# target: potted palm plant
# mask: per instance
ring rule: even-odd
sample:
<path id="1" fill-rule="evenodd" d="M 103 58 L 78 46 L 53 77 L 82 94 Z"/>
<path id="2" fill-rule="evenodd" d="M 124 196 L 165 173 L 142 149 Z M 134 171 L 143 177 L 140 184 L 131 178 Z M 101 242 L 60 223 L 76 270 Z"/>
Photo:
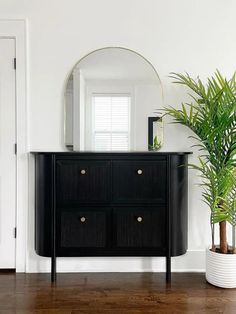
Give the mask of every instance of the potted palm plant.
<path id="1" fill-rule="evenodd" d="M 206 252 L 206 278 L 208 282 L 219 287 L 230 288 L 236 287 L 236 260 L 235 237 L 236 215 L 236 73 L 229 79 L 224 78 L 217 70 L 213 77 L 209 78 L 205 85 L 199 78 L 194 79 L 187 74 L 182 74 L 172 73 L 171 77 L 174 78 L 174 83 L 181 84 L 189 88 L 193 93 L 191 92 L 192 102 L 183 104 L 180 110 L 170 107 L 165 108 L 166 113 L 174 118 L 175 122 L 189 127 L 195 134 L 194 138 L 198 141 L 199 153 L 200 151 L 199 163 L 189 166 L 199 171 L 202 178 L 203 194 L 202 192 L 203 199 L 210 209 L 210 218 L 212 237 L 210 246 Z M 215 237 L 217 224 L 219 227 L 219 243 L 216 243 Z M 230 230 L 232 237 L 231 242 L 229 238 Z"/>

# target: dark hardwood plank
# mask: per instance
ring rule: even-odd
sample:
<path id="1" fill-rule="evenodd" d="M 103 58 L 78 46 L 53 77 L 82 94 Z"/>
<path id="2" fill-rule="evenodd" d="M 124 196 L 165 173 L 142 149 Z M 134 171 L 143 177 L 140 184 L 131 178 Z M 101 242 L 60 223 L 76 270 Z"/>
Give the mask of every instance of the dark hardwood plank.
<path id="1" fill-rule="evenodd" d="M 165 284 L 165 273 L 76 273 L 58 274 L 57 282 L 51 285 L 50 278 L 50 274 L 24 274 L 2 273 L 0 276 L 0 314 L 6 314 L 17 313 L 21 314 L 36 313 L 48 314 L 52 313 L 57 314 L 98 314 L 102 313 L 107 314 L 156 314 L 213 313 L 236 314 L 236 289 L 223 289 L 217 288 L 206 283 L 204 274 L 198 273 L 173 273 L 171 284 Z"/>

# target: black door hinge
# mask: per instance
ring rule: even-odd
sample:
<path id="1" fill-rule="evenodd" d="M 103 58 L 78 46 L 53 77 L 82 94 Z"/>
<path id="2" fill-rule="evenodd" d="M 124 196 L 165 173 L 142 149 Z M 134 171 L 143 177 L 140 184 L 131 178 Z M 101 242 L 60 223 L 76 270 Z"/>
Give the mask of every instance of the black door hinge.
<path id="1" fill-rule="evenodd" d="M 14 151 L 16 155 L 17 153 L 17 144 L 15 142 L 14 147 Z"/>
<path id="2" fill-rule="evenodd" d="M 13 60 L 13 64 L 15 71 L 16 69 L 16 58 L 14 58 Z"/>
<path id="3" fill-rule="evenodd" d="M 18 237 L 17 236 L 17 228 L 15 226 L 14 231 L 14 238 Z"/>

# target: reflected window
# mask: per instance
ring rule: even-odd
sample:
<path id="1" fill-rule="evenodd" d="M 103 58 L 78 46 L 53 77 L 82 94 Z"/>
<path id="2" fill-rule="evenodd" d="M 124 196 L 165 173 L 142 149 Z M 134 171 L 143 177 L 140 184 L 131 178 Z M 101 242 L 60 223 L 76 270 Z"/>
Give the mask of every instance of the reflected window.
<path id="1" fill-rule="evenodd" d="M 131 96 L 128 94 L 92 94 L 92 145 L 94 150 L 99 151 L 126 151 L 130 150 L 130 126 L 131 116 L 130 112 L 131 108 Z"/>

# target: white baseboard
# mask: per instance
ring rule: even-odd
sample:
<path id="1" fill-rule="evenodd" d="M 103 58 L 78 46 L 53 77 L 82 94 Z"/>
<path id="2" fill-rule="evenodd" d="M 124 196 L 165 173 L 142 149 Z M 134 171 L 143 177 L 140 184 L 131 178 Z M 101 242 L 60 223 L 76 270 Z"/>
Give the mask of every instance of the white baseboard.
<path id="1" fill-rule="evenodd" d="M 78 257 L 76 258 L 57 258 L 57 272 L 165 272 L 165 258 L 161 257 Z M 181 256 L 172 258 L 172 272 L 205 272 L 205 250 L 189 250 L 186 254 Z M 28 258 L 26 272 L 33 273 L 50 272 L 50 258 L 45 258 L 37 256 L 35 253 L 31 253 Z"/>

